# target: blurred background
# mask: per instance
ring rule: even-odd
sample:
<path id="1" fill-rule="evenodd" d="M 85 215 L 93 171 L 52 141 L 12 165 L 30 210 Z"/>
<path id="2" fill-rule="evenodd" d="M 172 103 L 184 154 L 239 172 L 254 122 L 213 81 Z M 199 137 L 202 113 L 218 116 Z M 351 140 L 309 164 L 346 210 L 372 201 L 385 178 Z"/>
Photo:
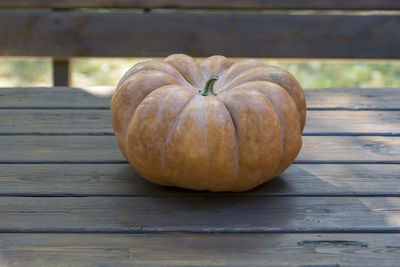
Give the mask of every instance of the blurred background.
<path id="1" fill-rule="evenodd" d="M 261 59 L 264 63 L 281 67 L 289 71 L 297 78 L 304 88 L 354 87 L 400 87 L 400 62 L 395 60 L 349 60 L 327 59 L 320 60 L 308 59 Z M 150 58 L 78 58 L 70 60 L 71 65 L 72 83 L 72 87 L 86 88 L 102 86 L 114 86 L 128 69 L 135 64 L 141 61 L 147 60 Z M 0 87 L 37 86 L 52 86 L 52 69 L 51 58 L 5 57 L 0 57 Z M 202 62 L 202 57 L 197 59 Z M 239 57 L 232 60 L 239 60 Z"/>

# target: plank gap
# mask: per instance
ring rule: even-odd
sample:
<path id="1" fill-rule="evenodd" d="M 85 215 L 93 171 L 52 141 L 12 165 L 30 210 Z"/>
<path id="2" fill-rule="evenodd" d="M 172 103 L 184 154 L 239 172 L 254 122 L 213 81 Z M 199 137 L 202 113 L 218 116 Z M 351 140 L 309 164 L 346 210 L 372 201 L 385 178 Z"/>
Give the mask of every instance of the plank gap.
<path id="1" fill-rule="evenodd" d="M 319 234 L 329 234 L 333 233 L 344 234 L 354 234 L 359 233 L 368 234 L 400 233 L 400 227 L 393 227 L 385 228 L 387 227 L 367 228 L 345 228 L 299 229 L 288 228 L 282 229 L 263 229 L 245 228 L 213 230 L 206 230 L 190 228 L 179 230 L 166 229 L 164 230 L 155 229 L 151 227 L 140 227 L 137 229 L 106 229 L 102 230 L 88 229 L 28 229 L 30 230 L 16 228 L 0 229 L 0 234 L 14 234 L 21 233 L 28 234 L 26 233 L 35 234 L 41 233 L 52 234 L 69 234 L 73 233 L 90 234 L 308 234 L 312 233 Z"/>

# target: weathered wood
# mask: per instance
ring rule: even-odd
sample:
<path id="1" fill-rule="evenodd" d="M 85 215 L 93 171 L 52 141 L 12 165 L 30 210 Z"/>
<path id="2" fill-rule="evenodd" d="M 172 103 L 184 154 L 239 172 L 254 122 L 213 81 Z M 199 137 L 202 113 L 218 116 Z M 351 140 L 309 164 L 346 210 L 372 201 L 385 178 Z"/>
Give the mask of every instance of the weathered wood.
<path id="1" fill-rule="evenodd" d="M 63 87 L 55 87 L 51 88 L 0 88 L 0 108 L 41 108 L 94 109 L 109 109 L 110 97 L 112 93 L 112 88 L 107 88 L 105 95 L 97 96 L 87 92 L 83 89 Z M 339 108 L 344 109 L 395 109 L 400 110 L 400 89 L 378 88 L 329 88 L 325 89 L 306 89 L 305 92 L 308 108 L 313 109 L 335 109 Z"/>
<path id="2" fill-rule="evenodd" d="M 348 136 L 338 137 L 340 136 L 303 136 L 303 147 L 297 159 L 297 162 L 315 162 L 315 163 L 327 161 L 359 162 L 378 161 L 392 161 L 399 162 L 400 158 L 400 138 L 393 137 L 357 136 L 352 137 Z"/>
<path id="3" fill-rule="evenodd" d="M 62 60 L 56 59 L 52 61 L 53 65 L 53 82 L 54 86 L 68 86 L 70 83 L 70 64 L 68 59 L 64 60 Z"/>
<path id="4" fill-rule="evenodd" d="M 400 199 L 396 197 L 380 197 L 376 198 L 360 197 L 261 197 L 198 196 L 179 197 L 175 196 L 166 197 L 13 197 L 2 197 L 0 204 L 0 232 L 70 232 L 74 231 L 85 232 L 219 232 L 255 232 L 260 233 L 279 232 L 361 232 L 365 231 L 386 232 L 391 231 L 400 232 L 400 223 L 398 219 L 400 211 Z"/>
<path id="5" fill-rule="evenodd" d="M 0 37 L 0 55 L 71 57 L 82 56 L 164 56 L 174 53 L 184 53 L 194 56 L 209 56 L 215 54 L 222 54 L 226 56 L 259 57 L 355 58 L 400 58 L 400 17 L 396 15 L 372 15 L 368 16 L 350 15 L 313 15 L 226 13 L 150 13 L 108 12 L 104 13 L 33 11 L 0 11 Z"/>
<path id="6" fill-rule="evenodd" d="M 100 135 L 113 135 L 114 133 L 111 122 L 109 110 L 31 110 L 27 109 L 21 110 L 16 110 L 0 110 L 0 135 L 22 134 L 27 135 L 46 134 L 50 135 L 65 134 Z M 326 110 L 322 111 L 316 110 L 309 110 L 307 113 L 307 118 L 304 135 L 310 135 L 320 134 L 325 135 L 400 135 L 400 111 L 360 111 Z"/>
<path id="7" fill-rule="evenodd" d="M 114 133 L 111 122 L 110 114 L 109 110 L 61 110 L 57 109 L 53 110 L 31 110 L 27 109 L 21 110 L 0 110 L 0 134 L 64 134 L 113 135 Z"/>
<path id="8" fill-rule="evenodd" d="M 202 0 L 204 1 L 188 0 L 183 1 L 175 0 L 96 0 L 87 0 L 83 1 L 75 0 L 64 0 L 60 1 L 44 0 L 21 0 L 17 1 L 9 0 L 1 0 L 0 7 L 5 8 L 201 8 L 254 9 L 350 9 L 369 10 L 374 9 L 383 10 L 387 9 L 392 10 L 396 10 L 400 9 L 400 5 L 397 1 L 389 0 L 354 0 L 350 1 L 342 0 L 305 0 L 301 1 L 293 0 L 237 0 L 233 1 L 225 0 Z"/>
<path id="9" fill-rule="evenodd" d="M 19 87 L 15 88 L 0 88 L 0 108 L 49 108 L 53 109 L 57 108 L 72 109 L 76 108 L 81 109 L 109 109 L 111 99 L 112 90 L 107 90 L 111 92 L 103 96 L 91 94 L 84 89 L 65 87 L 53 87 L 49 88 L 43 87 L 32 88 Z M 400 92 L 399 94 L 399 100 L 400 98 Z"/>
<path id="10" fill-rule="evenodd" d="M 28 161 L 37 162 L 87 162 L 91 163 L 108 162 L 126 162 L 119 150 L 116 140 L 114 136 L 0 136 L 0 162 L 24 162 Z"/>
<path id="11" fill-rule="evenodd" d="M 0 163 L 25 163 L 34 162 L 41 163 L 50 162 L 55 163 L 59 162 L 70 163 L 112 163 L 125 162 L 124 158 L 119 150 L 116 140 L 114 136 L 0 136 Z M 329 163 L 330 161 L 355 163 L 360 162 L 400 162 L 400 137 L 364 136 L 303 136 L 303 147 L 297 159 L 297 162 Z"/>
<path id="12" fill-rule="evenodd" d="M 62 266 L 96 265 L 123 266 L 136 265 L 165 266 L 166 262 L 175 266 L 275 266 L 279 265 L 300 266 L 318 265 L 333 266 L 396 266 L 399 260 L 400 234 L 400 182 L 400 164 L 387 164 L 400 162 L 400 137 L 342 136 L 305 136 L 303 150 L 294 164 L 278 178 L 251 191 L 240 194 L 216 194 L 156 186 L 144 181 L 122 158 L 113 136 L 10 136 L 0 136 L 0 265 L 22 266 L 31 265 L 43 266 L 56 264 Z M 0 112 L 0 130 L 3 134 L 61 133 L 87 134 L 91 132 L 112 134 L 108 114 L 108 99 L 99 99 L 83 93 L 68 93 L 66 88 L 54 88 L 55 94 L 46 93 L 42 88 L 37 93 L 32 89 L 17 89 L 15 95 L 0 89 L 0 106 L 5 105 Z M 337 133 L 344 131 L 370 133 L 398 133 L 399 113 L 396 90 L 369 90 L 373 93 L 356 94 L 353 90 L 341 92 L 338 98 L 322 90 L 311 94 L 307 100 L 328 109 L 339 103 L 341 108 L 384 109 L 388 107 L 397 111 L 369 111 L 309 110 L 306 133 L 330 132 L 333 128 Z M 352 164 L 303 164 L 307 162 L 318 163 L 332 161 Z M 113 163 L 109 164 L 71 164 L 72 162 Z M 357 161 L 374 163 L 381 162 L 385 164 L 353 164 Z M 20 164 L 29 161 L 39 164 Z M 35 106 L 46 110 L 32 110 Z"/>
<path id="13" fill-rule="evenodd" d="M 234 235 L 230 234 L 132 234 L 128 235 L 124 234 L 0 234 L 0 252 L 2 263 L 12 266 L 66 266 L 164 266 L 175 266 L 327 266 L 395 266 L 400 260 L 399 248 L 400 244 L 400 234 L 375 234 L 371 235 L 355 234 L 261 234 L 257 235 L 251 234 Z"/>
<path id="14" fill-rule="evenodd" d="M 392 110 L 400 110 L 400 89 L 392 88 L 379 89 L 375 88 L 331 88 L 327 89 L 306 89 L 305 92 L 308 108 L 315 109 L 349 109 L 356 110 L 369 109 Z"/>
<path id="15" fill-rule="evenodd" d="M 322 110 L 309 110 L 307 113 L 307 119 L 304 134 L 328 134 L 326 133 L 335 134 L 360 134 L 364 133 L 369 134 L 400 134 L 400 111 L 364 111 Z"/>
<path id="16" fill-rule="evenodd" d="M 24 164 L 20 165 L 10 164 L 2 164 L 0 175 L 0 196 L 120 196 L 176 196 L 191 195 L 195 196 L 216 195 L 211 193 L 193 191 L 180 189 L 173 187 L 163 187 L 149 183 L 139 176 L 129 164 L 38 164 Z M 302 195 L 315 196 L 361 195 L 368 196 L 391 196 L 400 195 L 400 165 L 382 165 L 316 164 L 293 164 L 277 178 L 253 190 L 237 194 L 239 196 L 298 196 Z M 236 194 L 228 193 L 230 197 Z"/>

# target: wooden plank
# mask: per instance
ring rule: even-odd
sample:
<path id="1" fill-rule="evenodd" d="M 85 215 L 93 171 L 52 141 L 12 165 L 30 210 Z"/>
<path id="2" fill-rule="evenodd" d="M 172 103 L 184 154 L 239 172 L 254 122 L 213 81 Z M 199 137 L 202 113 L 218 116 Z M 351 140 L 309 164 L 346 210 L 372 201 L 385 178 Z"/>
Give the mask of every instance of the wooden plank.
<path id="1" fill-rule="evenodd" d="M 216 195 L 179 197 L 175 195 L 168 197 L 13 197 L 2 197 L 0 204 L 0 232 L 135 232 L 234 232 L 238 233 L 249 232 L 255 233 L 310 232 L 400 232 L 400 199 L 395 197 L 257 197 L 233 197 Z"/>
<path id="2" fill-rule="evenodd" d="M 400 134 L 400 111 L 359 111 L 337 110 L 308 110 L 307 115 L 306 126 L 303 134 L 364 134 L 362 133 L 371 134 L 382 134 L 393 135 Z"/>
<path id="3" fill-rule="evenodd" d="M 0 88 L 0 109 L 9 108 L 44 108 L 85 109 L 109 109 L 110 97 L 112 93 L 112 88 L 101 88 L 106 91 L 101 95 L 95 95 L 86 91 L 90 89 L 83 89 L 63 87 L 56 87 L 50 88 L 41 87 L 37 88 Z M 349 109 L 353 110 L 364 109 L 378 109 L 391 110 L 395 109 L 400 110 L 400 89 L 390 88 L 327 88 L 325 89 L 306 89 L 305 93 L 307 101 L 307 105 L 309 109 Z M 92 88 L 92 92 L 97 91 Z M 98 94 L 103 92 L 98 90 Z"/>
<path id="4" fill-rule="evenodd" d="M 0 110 L 0 135 L 8 135 L 17 134 L 32 135 L 45 134 L 50 135 L 65 134 L 100 135 L 113 135 L 114 133 L 111 122 L 109 110 L 33 110 L 25 109 L 23 110 Z M 322 135 L 400 135 L 400 111 L 373 111 L 313 110 L 309 110 L 307 114 L 307 119 L 304 134 L 309 135 L 321 134 Z"/>
<path id="5" fill-rule="evenodd" d="M 47 162 L 54 163 L 60 162 L 69 163 L 111 163 L 126 162 L 120 152 L 114 136 L 14 136 L 0 136 L 0 163 L 43 163 Z M 369 163 L 390 162 L 395 163 L 400 161 L 400 138 L 396 137 L 368 136 L 303 136 L 303 147 L 296 161 L 304 164 L 308 162 L 317 163 L 342 162 L 355 163 L 362 162 Z"/>
<path id="6" fill-rule="evenodd" d="M 340 0 L 326 0 L 322 1 L 314 0 L 305 0 L 301 1 L 293 0 L 270 0 L 266 1 L 252 0 L 237 0 L 233 1 L 225 0 L 202 0 L 204 1 L 188 0 L 183 1 L 175 0 L 149 0 L 145 1 L 141 0 L 87 0 L 83 1 L 75 0 L 64 0 L 60 1 L 44 0 L 21 0 L 17 1 L 9 0 L 2 0 L 0 3 L 0 8 L 205 8 L 252 9 L 340 9 L 379 10 L 392 9 L 396 10 L 400 9 L 400 5 L 397 1 L 387 0 L 354 0 L 350 1 Z"/>
<path id="7" fill-rule="evenodd" d="M 72 134 L 95 135 L 114 135 L 109 110 L 61 110 L 57 109 L 53 110 L 37 110 L 33 109 L 13 110 L 0 110 L 0 134 Z"/>
<path id="8" fill-rule="evenodd" d="M 378 89 L 376 88 L 331 88 L 327 89 L 306 89 L 305 92 L 308 108 L 315 109 L 343 109 L 360 110 L 365 109 L 396 110 L 400 110 L 400 90 L 393 88 Z"/>
<path id="9" fill-rule="evenodd" d="M 130 165 L 125 164 L 24 164 L 16 166 L 15 164 L 2 164 L 0 168 L 0 196 L 154 196 L 191 195 L 195 196 L 214 195 L 214 193 L 198 192 L 169 187 L 157 186 L 146 181 L 138 175 Z M 300 196 L 304 195 L 323 196 L 356 195 L 361 196 L 400 196 L 400 164 L 394 165 L 338 164 L 293 164 L 277 178 L 253 190 L 237 194 L 241 196 Z M 236 195 L 228 192 L 229 196 Z"/>
<path id="10" fill-rule="evenodd" d="M 30 88 L 22 87 L 18 87 L 14 88 L 0 88 L 0 109 L 21 108 L 28 108 L 55 109 L 59 108 L 68 109 L 76 108 L 81 109 L 109 109 L 111 99 L 110 95 L 112 92 L 105 95 L 98 95 L 88 92 L 84 89 L 65 87 L 53 87 L 49 88 L 45 87 Z M 399 98 L 400 100 L 400 93 Z"/>
<path id="11" fill-rule="evenodd" d="M 400 259 L 399 249 L 400 245 L 400 234 L 287 234 L 283 235 L 275 234 L 262 234 L 258 235 L 246 234 L 237 235 L 227 234 L 132 234 L 128 235 L 124 234 L 0 234 L 0 252 L 2 263 L 12 266 L 89 266 L 163 266 L 167 263 L 172 266 L 326 266 L 396 266 Z"/>
<path id="12" fill-rule="evenodd" d="M 400 58 L 400 17 L 396 15 L 371 15 L 367 16 L 351 15 L 313 15 L 225 13 L 165 13 L 105 12 L 99 13 L 85 12 L 17 11 L 0 11 L 0 25 L 8 25 L 0 28 L 0 54 L 10 56 L 48 56 L 59 57 L 104 56 L 120 57 L 133 56 L 164 56 L 174 53 L 184 53 L 194 56 L 208 56 L 221 53 L 226 56 L 259 57 L 290 57 L 325 58 Z"/>
<path id="13" fill-rule="evenodd" d="M 70 64 L 68 59 L 64 60 L 62 60 L 56 59 L 52 61 L 53 65 L 53 82 L 54 86 L 68 86 L 70 83 Z"/>
<path id="14" fill-rule="evenodd" d="M 297 162 L 322 162 L 326 161 L 351 162 L 364 162 L 373 161 L 382 162 L 386 161 L 399 162 L 400 158 L 400 138 L 392 137 L 366 136 L 303 136 L 303 147 L 297 159 Z"/>
<path id="15" fill-rule="evenodd" d="M 126 162 L 119 150 L 116 140 L 114 136 L 0 136 L 0 162 L 54 162 L 87 162 L 91 163 L 108 162 Z"/>

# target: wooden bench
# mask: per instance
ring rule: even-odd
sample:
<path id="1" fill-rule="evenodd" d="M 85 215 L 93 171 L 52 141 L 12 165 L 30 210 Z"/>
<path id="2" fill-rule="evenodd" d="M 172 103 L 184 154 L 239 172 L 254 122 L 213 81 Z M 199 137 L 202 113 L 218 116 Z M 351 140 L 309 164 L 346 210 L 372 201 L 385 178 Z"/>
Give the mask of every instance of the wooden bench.
<path id="1" fill-rule="evenodd" d="M 0 8 L 14 8 L 0 11 L 0 56 L 41 56 L 53 58 L 53 77 L 55 86 L 69 86 L 69 67 L 68 58 L 75 57 L 145 57 L 164 56 L 174 53 L 185 53 L 192 56 L 202 57 L 219 54 L 231 57 L 345 58 L 400 58 L 400 20 L 397 14 L 366 15 L 360 11 L 373 9 L 400 10 L 400 2 L 391 0 L 371 0 L 367 1 L 355 0 L 310 0 L 306 1 L 288 0 L 253 1 L 239 0 L 209 0 L 205 1 L 191 0 L 178 1 L 160 0 L 139 1 L 117 0 L 66 0 L 62 1 L 28 0 L 21 1 L 3 0 L 0 4 Z M 298 11 L 303 10 L 360 10 L 351 14 L 325 11 L 313 12 Z M 105 8 L 112 8 L 110 12 L 99 12 Z M 226 12 L 223 8 L 238 9 Z M 276 9 L 287 10 L 283 12 L 271 11 Z M 200 11 L 205 8 L 214 10 Z M 83 12 L 82 8 L 91 8 Z"/>
<path id="2" fill-rule="evenodd" d="M 294 164 L 278 178 L 251 191 L 238 194 L 198 192 L 157 186 L 144 181 L 127 163 L 118 149 L 109 117 L 109 97 L 98 97 L 76 88 L 53 87 L 49 88 L 0 88 L 0 266 L 71 266 L 82 265 L 105 266 L 330 266 L 397 266 L 400 258 L 400 89 L 306 89 L 308 116 L 303 138 L 304 146 Z M 72 57 L 117 56 L 163 56 L 178 52 L 196 56 L 219 54 L 235 57 L 375 58 L 400 59 L 400 2 L 385 0 L 339 0 L 221 1 L 105 0 L 21 1 L 1 0 L 0 9 L 0 56 L 42 56 L 54 58 L 54 85 L 68 85 L 69 71 L 68 59 Z M 369 9 L 384 10 L 379 14 L 370 14 Z"/>

